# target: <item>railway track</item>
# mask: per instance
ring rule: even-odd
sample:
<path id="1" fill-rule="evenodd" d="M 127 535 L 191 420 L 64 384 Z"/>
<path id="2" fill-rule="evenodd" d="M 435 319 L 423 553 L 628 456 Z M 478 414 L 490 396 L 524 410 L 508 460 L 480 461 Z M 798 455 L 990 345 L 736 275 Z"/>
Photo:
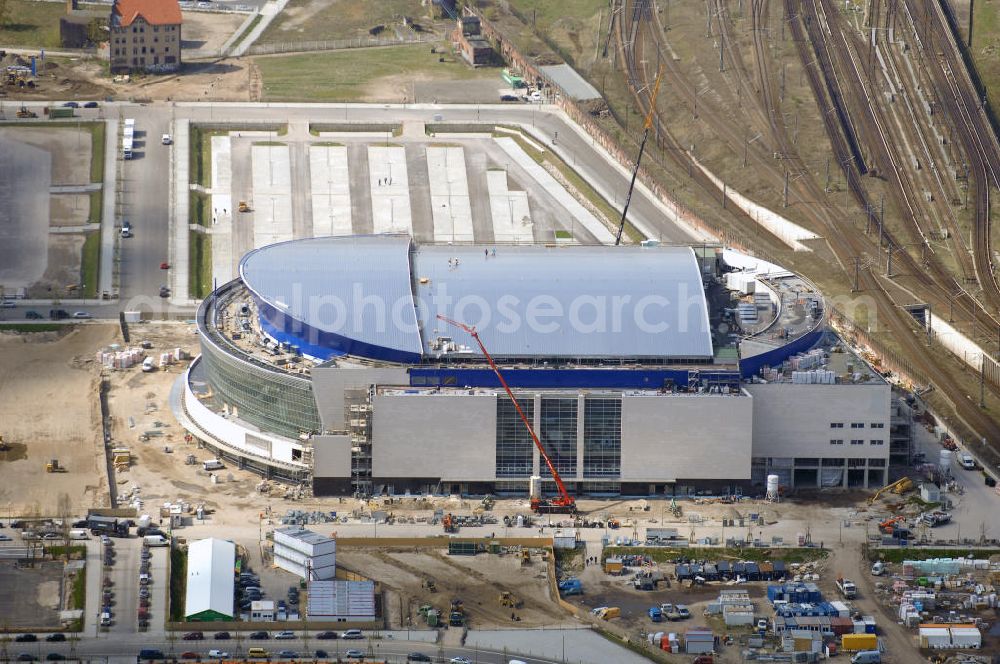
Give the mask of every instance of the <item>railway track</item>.
<path id="1" fill-rule="evenodd" d="M 945 94 L 940 95 L 940 101 L 955 124 L 958 136 L 969 162 L 975 201 L 973 255 L 977 273 L 987 301 L 994 309 L 1000 307 L 1000 292 L 994 271 L 990 237 L 990 186 L 1000 186 L 1000 150 L 995 136 L 980 107 L 979 100 L 970 80 L 964 73 L 964 65 L 958 52 L 945 15 L 935 0 L 916 3 L 911 0 L 903 0 L 907 13 L 914 26 L 914 34 L 934 81 Z M 917 20 L 924 26 L 923 32 L 917 29 Z M 935 50 L 935 43 L 940 44 L 941 50 Z"/>
<path id="2" fill-rule="evenodd" d="M 1000 426 L 973 404 L 959 382 L 928 353 L 912 317 L 893 301 L 877 277 L 869 270 L 862 270 L 859 276 L 860 287 L 875 300 L 879 317 L 879 326 L 889 330 L 917 371 L 928 377 L 933 383 L 953 404 L 956 411 L 965 423 L 980 434 L 1000 440 Z M 646 113 L 651 103 L 643 94 L 651 88 L 650 73 L 642 66 L 644 49 L 648 48 L 648 40 L 659 54 L 659 38 L 662 33 L 658 28 L 651 29 L 650 5 L 643 0 L 622 0 L 622 19 L 618 24 L 616 43 L 622 57 L 629 86 L 641 112 Z M 842 265 L 871 249 L 868 239 L 849 228 L 845 231 L 831 233 L 827 239 Z M 663 142 L 677 142 L 656 111 L 652 117 L 659 137 Z M 837 145 L 834 150 L 851 155 L 850 141 L 837 129 L 830 138 Z M 859 195 L 864 195 L 859 176 L 863 163 L 847 170 L 849 180 L 854 180 Z M 940 284 L 925 275 L 928 287 L 936 291 L 944 290 Z M 678 75 L 678 80 L 670 82 L 677 89 L 689 84 Z M 808 73 L 815 82 L 819 82 L 818 72 L 807 66 Z M 795 0 L 786 0 L 786 8 L 795 9 Z M 798 21 L 797 26 L 801 33 L 804 25 Z M 644 58 L 647 63 L 656 59 Z M 805 40 L 796 40 L 801 46 Z"/>

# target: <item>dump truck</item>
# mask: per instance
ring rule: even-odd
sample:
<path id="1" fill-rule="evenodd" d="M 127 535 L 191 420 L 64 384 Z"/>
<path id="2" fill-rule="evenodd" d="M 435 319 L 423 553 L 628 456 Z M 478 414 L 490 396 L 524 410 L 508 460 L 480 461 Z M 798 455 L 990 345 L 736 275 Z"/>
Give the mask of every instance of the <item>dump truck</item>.
<path id="1" fill-rule="evenodd" d="M 857 588 L 854 582 L 845 578 L 837 578 L 836 584 L 842 595 L 847 599 L 854 599 L 857 595 Z"/>

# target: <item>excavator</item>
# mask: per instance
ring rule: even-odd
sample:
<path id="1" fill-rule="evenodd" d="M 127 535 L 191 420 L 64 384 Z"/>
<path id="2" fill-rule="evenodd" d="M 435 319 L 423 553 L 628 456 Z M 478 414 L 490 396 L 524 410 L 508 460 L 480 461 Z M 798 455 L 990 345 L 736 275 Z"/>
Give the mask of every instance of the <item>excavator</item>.
<path id="1" fill-rule="evenodd" d="M 489 366 L 493 370 L 524 425 L 527 429 L 534 443 L 550 472 L 559 492 L 559 496 L 552 498 L 546 498 L 539 496 L 532 496 L 530 506 L 532 510 L 537 513 L 575 514 L 577 510 L 575 500 L 568 492 L 559 474 L 514 395 L 503 376 L 500 370 L 487 350 L 475 327 L 466 325 L 438 314 L 437 318 L 446 323 L 467 332 L 477 343 Z"/>
<path id="2" fill-rule="evenodd" d="M 873 505 L 878 498 L 884 493 L 888 491 L 900 495 L 913 489 L 913 482 L 908 477 L 904 477 L 896 481 L 879 489 L 868 498 L 868 505 Z"/>
<path id="3" fill-rule="evenodd" d="M 903 522 L 905 525 L 905 518 L 901 516 L 897 516 L 885 520 L 879 523 L 879 528 L 881 532 L 888 534 L 892 534 L 897 524 Z"/>

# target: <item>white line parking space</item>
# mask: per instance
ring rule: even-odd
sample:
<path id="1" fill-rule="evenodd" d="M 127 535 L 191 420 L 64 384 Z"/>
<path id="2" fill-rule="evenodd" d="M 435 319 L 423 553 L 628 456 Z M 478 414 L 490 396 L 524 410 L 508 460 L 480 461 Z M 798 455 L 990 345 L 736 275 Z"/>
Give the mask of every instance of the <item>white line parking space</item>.
<path id="1" fill-rule="evenodd" d="M 252 150 L 253 190 L 254 246 L 259 248 L 270 244 L 293 240 L 291 192 L 290 158 L 288 145 L 253 145 Z"/>
<path id="2" fill-rule="evenodd" d="M 311 146 L 309 150 L 313 223 L 313 236 L 349 235 L 353 233 L 347 146 Z"/>
<path id="3" fill-rule="evenodd" d="M 369 183 L 371 194 L 374 233 L 412 233 L 412 222 L 404 147 L 390 147 L 368 146 L 369 172 Z"/>
<path id="4" fill-rule="evenodd" d="M 232 260 L 232 243 L 231 239 L 233 214 L 232 197 L 232 178 L 231 139 L 227 136 L 212 136 L 211 141 L 212 168 L 211 175 L 210 201 L 212 218 L 211 233 L 223 241 L 212 240 L 213 283 L 224 284 L 233 279 Z"/>
<path id="5" fill-rule="evenodd" d="M 614 242 L 614 237 L 608 228 L 582 205 L 557 181 L 541 166 L 522 150 L 514 139 L 505 137 L 499 137 L 494 139 L 506 153 L 534 179 L 584 228 L 600 243 L 607 244 Z"/>
<path id="6" fill-rule="evenodd" d="M 427 147 L 426 152 L 434 230 L 434 241 L 439 242 L 451 241 L 464 242 L 474 241 L 471 209 L 463 148 L 459 147 Z"/>
<path id="7" fill-rule="evenodd" d="M 487 181 L 495 241 L 503 243 L 533 243 L 533 224 L 531 220 L 527 194 L 523 191 L 509 191 L 506 171 L 492 170 L 487 172 Z"/>

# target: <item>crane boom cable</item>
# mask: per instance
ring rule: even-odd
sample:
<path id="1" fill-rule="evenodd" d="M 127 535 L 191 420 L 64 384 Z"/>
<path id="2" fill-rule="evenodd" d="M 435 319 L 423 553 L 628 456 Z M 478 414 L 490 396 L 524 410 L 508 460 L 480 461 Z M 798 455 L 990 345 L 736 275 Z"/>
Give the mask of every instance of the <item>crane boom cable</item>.
<path id="1" fill-rule="evenodd" d="M 655 111 L 655 101 L 657 97 L 662 77 L 663 70 L 662 67 L 658 70 L 657 75 L 650 97 L 650 102 L 649 109 L 644 120 L 644 129 L 638 155 L 632 172 L 630 184 L 624 204 L 621 218 L 616 237 L 615 246 L 620 245 L 626 221 L 627 214 L 637 178 L 638 172 L 650 131 L 653 125 L 653 119 Z"/>
<path id="2" fill-rule="evenodd" d="M 560 476 L 512 391 L 503 376 L 499 368 L 487 350 L 478 333 L 476 328 L 448 318 L 438 313 L 437 318 L 470 334 L 477 343 L 481 351 L 487 360 L 489 365 L 496 375 L 507 395 L 513 404 L 520 418 L 526 427 L 533 441 L 556 483 L 560 493 L 562 505 L 572 505 L 575 501 L 569 494 Z"/>

